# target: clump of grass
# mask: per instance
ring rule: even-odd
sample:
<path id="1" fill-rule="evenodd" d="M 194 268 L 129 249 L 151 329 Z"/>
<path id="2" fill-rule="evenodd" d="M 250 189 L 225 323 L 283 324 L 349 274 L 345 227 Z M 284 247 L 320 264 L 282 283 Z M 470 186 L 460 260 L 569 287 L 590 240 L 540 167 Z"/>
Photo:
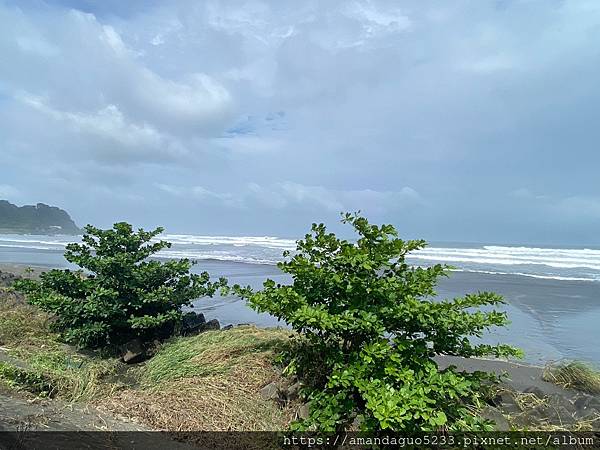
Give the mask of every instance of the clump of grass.
<path id="1" fill-rule="evenodd" d="M 118 362 L 97 357 L 82 355 L 73 348 L 62 344 L 58 339 L 58 335 L 50 329 L 51 317 L 33 306 L 26 303 L 9 288 L 4 288 L 0 294 L 0 357 L 3 352 L 7 357 L 0 372 L 0 378 L 11 387 L 30 392 L 36 395 L 52 395 L 68 401 L 88 400 L 112 392 L 118 385 L 105 381 L 117 372 Z M 39 387 L 45 382 L 52 388 L 47 392 Z M 17 367 L 11 360 L 19 361 L 23 367 Z"/>
<path id="2" fill-rule="evenodd" d="M 0 380 L 4 381 L 8 386 L 22 390 L 44 397 L 49 397 L 53 396 L 55 389 L 51 381 L 43 375 L 35 372 L 31 372 L 7 363 L 0 361 Z"/>
<path id="3" fill-rule="evenodd" d="M 231 330 L 206 332 L 194 337 L 176 339 L 164 345 L 140 372 L 141 389 L 133 389 L 122 391 L 103 403 L 104 407 L 142 422 L 156 429 L 175 431 L 221 431 L 225 430 L 254 431 L 283 430 L 293 418 L 294 411 L 293 404 L 280 408 L 275 402 L 261 399 L 260 389 L 280 376 L 273 364 L 274 355 L 288 342 L 289 331 L 277 329 L 262 329 L 250 326 L 235 328 Z"/>
<path id="4" fill-rule="evenodd" d="M 20 345 L 34 347 L 46 344 L 49 340 L 56 341 L 56 335 L 50 331 L 49 327 L 51 320 L 50 316 L 42 312 L 38 309 L 24 302 L 22 298 L 11 288 L 0 288 L 0 346 L 10 346 Z"/>
<path id="5" fill-rule="evenodd" d="M 290 331 L 278 329 L 264 329 L 249 326 L 238 327 L 227 332 L 211 332 L 203 333 L 193 337 L 176 339 L 164 345 L 147 364 L 141 379 L 144 384 L 149 387 L 184 378 L 199 377 L 224 374 L 235 368 L 241 368 L 250 364 L 254 361 L 256 356 L 272 355 L 284 346 Z"/>
<path id="6" fill-rule="evenodd" d="M 543 380 L 551 382 L 560 385 L 566 388 L 570 388 L 593 394 L 600 394 L 600 371 L 596 370 L 587 364 L 580 362 L 569 362 L 556 365 L 548 365 L 543 372 Z"/>

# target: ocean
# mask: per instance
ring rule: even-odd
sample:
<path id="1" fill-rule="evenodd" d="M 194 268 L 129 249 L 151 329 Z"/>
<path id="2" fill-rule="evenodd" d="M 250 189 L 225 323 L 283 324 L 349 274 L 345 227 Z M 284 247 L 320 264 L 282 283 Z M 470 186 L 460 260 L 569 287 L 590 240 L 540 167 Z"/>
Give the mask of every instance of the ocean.
<path id="1" fill-rule="evenodd" d="M 584 360 L 600 366 L 600 273 L 600 248 L 556 248 L 458 243 L 435 243 L 407 258 L 410 263 L 424 266 L 440 263 L 452 265 L 455 269 L 449 278 L 440 280 L 438 292 L 439 298 L 451 298 L 478 291 L 493 291 L 503 295 L 507 303 L 503 307 L 512 323 L 505 329 L 493 329 L 481 339 L 487 343 L 508 342 L 525 350 L 525 362 L 536 364 L 568 359 Z M 160 253 L 161 258 L 190 258 L 198 261 L 194 271 L 208 270 L 214 277 L 225 276 L 232 282 L 259 287 L 267 277 L 282 283 L 289 282 L 289 278 L 276 267 L 283 250 L 295 250 L 295 240 L 271 237 L 202 236 L 181 234 L 167 234 L 161 237 L 173 243 L 171 248 Z M 63 256 L 64 246 L 78 238 L 62 236 L 0 235 L 0 263 L 50 267 L 69 267 Z M 208 319 L 217 318 L 222 324 L 253 323 L 263 326 L 285 325 L 266 314 L 258 314 L 248 308 L 243 301 L 234 297 L 219 297 L 211 299 L 200 299 L 195 302 L 196 310 L 204 312 Z"/>

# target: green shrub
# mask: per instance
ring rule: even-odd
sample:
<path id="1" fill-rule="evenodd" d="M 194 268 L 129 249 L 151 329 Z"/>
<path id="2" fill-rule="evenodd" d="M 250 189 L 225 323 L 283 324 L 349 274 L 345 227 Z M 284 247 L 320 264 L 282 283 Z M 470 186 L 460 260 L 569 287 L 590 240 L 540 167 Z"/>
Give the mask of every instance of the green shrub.
<path id="1" fill-rule="evenodd" d="M 215 283 L 210 281 L 208 273 L 195 274 L 189 273 L 193 263 L 187 259 L 160 261 L 149 259 L 152 255 L 171 246 L 169 242 L 152 240 L 164 229 L 134 231 L 131 225 L 123 222 L 114 225 L 112 229 L 104 230 L 88 225 L 81 243 L 73 243 L 66 246 L 65 259 L 86 271 L 52 270 L 42 274 L 39 282 L 27 279 L 18 281 L 14 287 L 27 294 L 29 302 L 54 315 L 55 319 L 52 325 L 66 341 L 84 347 L 97 348 L 121 344 L 135 337 L 147 340 L 171 334 L 181 321 L 182 307 L 198 297 L 213 295 L 217 289 L 225 284 L 224 278 Z"/>
<path id="2" fill-rule="evenodd" d="M 392 225 L 375 226 L 356 214 L 346 214 L 341 222 L 352 224 L 359 237 L 355 243 L 337 238 L 322 225 L 313 224 L 311 233 L 297 243 L 297 253 L 278 266 L 293 277 L 292 285 L 280 285 L 271 280 L 265 281 L 263 290 L 257 292 L 236 285 L 235 289 L 256 311 L 267 312 L 286 321 L 300 336 L 283 356 L 288 372 L 298 375 L 306 384 L 305 395 L 310 402 L 310 416 L 292 427 L 297 430 L 341 431 L 357 418 L 362 430 L 378 431 L 388 429 L 402 431 L 435 430 L 474 430 L 490 428 L 490 424 L 478 418 L 476 413 L 482 399 L 482 383 L 494 377 L 480 372 L 470 374 L 457 371 L 454 366 L 441 371 L 433 358 L 437 353 L 467 357 L 490 355 L 499 357 L 520 356 L 520 351 L 509 346 L 476 345 L 468 338 L 481 336 L 488 327 L 508 324 L 505 314 L 497 311 L 481 312 L 478 307 L 502 303 L 501 297 L 493 293 L 483 292 L 448 301 L 434 301 L 436 280 L 448 274 L 449 268 L 441 265 L 425 268 L 409 266 L 404 260 L 410 252 L 425 247 L 425 241 L 402 241 Z"/>

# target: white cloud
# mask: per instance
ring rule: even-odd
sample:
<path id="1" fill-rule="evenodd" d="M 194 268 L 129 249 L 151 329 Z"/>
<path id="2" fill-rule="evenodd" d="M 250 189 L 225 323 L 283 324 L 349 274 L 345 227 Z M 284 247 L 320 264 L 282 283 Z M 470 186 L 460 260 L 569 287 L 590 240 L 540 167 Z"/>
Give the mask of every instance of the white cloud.
<path id="1" fill-rule="evenodd" d="M 83 133 L 108 141 L 113 144 L 119 144 L 122 151 L 120 160 L 129 157 L 143 161 L 148 160 L 170 158 L 179 158 L 186 154 L 186 150 L 175 140 L 161 133 L 147 123 L 136 124 L 129 121 L 116 105 L 109 105 L 93 113 L 71 112 L 57 110 L 46 104 L 45 100 L 27 93 L 21 93 L 16 96 L 16 99 L 51 118 L 57 122 L 66 124 L 72 132 Z M 100 152 L 104 152 L 110 156 L 114 156 L 114 148 L 109 146 L 100 147 Z"/>
<path id="2" fill-rule="evenodd" d="M 298 207 L 321 210 L 336 213 L 361 209 L 366 212 L 378 214 L 394 210 L 413 207 L 424 204 L 423 199 L 415 190 L 409 187 L 405 187 L 398 191 L 377 191 L 369 189 L 357 190 L 341 190 L 329 189 L 322 186 L 309 186 L 292 182 L 283 182 L 265 186 L 253 182 L 248 184 L 244 190 L 237 194 L 215 192 L 199 186 L 186 187 L 160 184 L 154 185 L 160 190 L 174 196 L 192 199 L 202 202 L 210 202 L 216 200 L 222 201 L 224 205 L 237 208 L 251 207 L 254 203 L 270 209 L 298 208 Z"/>
<path id="3" fill-rule="evenodd" d="M 184 187 L 180 186 L 157 183 L 155 185 L 158 189 L 171 195 L 185 199 L 198 201 L 201 203 L 212 203 L 216 202 L 224 206 L 231 207 L 239 207 L 243 206 L 238 198 L 231 194 L 214 192 L 201 186 Z"/>

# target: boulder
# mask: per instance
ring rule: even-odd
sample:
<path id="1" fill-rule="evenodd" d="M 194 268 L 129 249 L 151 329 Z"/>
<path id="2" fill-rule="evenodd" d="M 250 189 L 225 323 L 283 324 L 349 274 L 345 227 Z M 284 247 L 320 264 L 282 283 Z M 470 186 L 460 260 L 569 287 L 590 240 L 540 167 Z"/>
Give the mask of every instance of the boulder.
<path id="1" fill-rule="evenodd" d="M 218 320 L 216 319 L 211 319 L 210 321 L 206 322 L 201 331 L 219 330 L 220 328 L 220 324 Z"/>
<path id="2" fill-rule="evenodd" d="M 133 364 L 141 362 L 146 359 L 146 352 L 143 344 L 141 340 L 136 338 L 132 340 L 125 344 L 123 348 L 124 354 L 122 357 L 123 362 L 129 364 Z"/>
<path id="3" fill-rule="evenodd" d="M 287 400 L 290 401 L 296 400 L 299 396 L 299 392 L 302 386 L 301 382 L 296 382 L 287 388 L 285 395 Z"/>
<path id="4" fill-rule="evenodd" d="M 206 323 L 205 316 L 201 313 L 189 312 L 184 314 L 182 320 L 182 335 L 192 335 L 197 334 L 202 331 Z"/>
<path id="5" fill-rule="evenodd" d="M 310 411 L 310 406 L 308 403 L 304 403 L 306 404 L 302 404 L 297 410 L 296 413 L 298 419 L 305 419 L 309 417 Z"/>
<path id="6" fill-rule="evenodd" d="M 222 328 L 223 331 L 225 331 L 233 329 L 235 327 L 231 324 L 228 325 Z"/>
<path id="7" fill-rule="evenodd" d="M 280 395 L 280 390 L 277 382 L 272 382 L 260 389 L 260 394 L 262 399 L 267 400 L 279 401 Z"/>
<path id="8" fill-rule="evenodd" d="M 499 409 L 503 412 L 511 415 L 520 413 L 521 410 L 517 403 L 515 399 L 515 393 L 508 390 L 503 390 L 498 392 L 491 402 L 491 406 L 497 407 Z"/>
<path id="9" fill-rule="evenodd" d="M 584 418 L 592 416 L 600 415 L 600 399 L 587 394 L 583 394 L 573 402 L 576 409 L 576 417 L 580 418 Z"/>
<path id="10" fill-rule="evenodd" d="M 0 271 L 0 287 L 10 287 L 17 280 L 21 278 L 22 277 L 20 277 L 8 272 L 4 272 Z"/>
<path id="11" fill-rule="evenodd" d="M 539 387 L 535 386 L 531 386 L 523 391 L 525 393 L 529 393 L 535 395 L 537 398 L 542 399 L 546 398 L 546 394 Z"/>
<path id="12" fill-rule="evenodd" d="M 489 420 L 495 423 L 494 427 L 496 431 L 509 431 L 511 428 L 510 424 L 506 418 L 499 409 L 492 406 L 486 406 L 481 410 L 480 416 L 485 419 Z"/>

